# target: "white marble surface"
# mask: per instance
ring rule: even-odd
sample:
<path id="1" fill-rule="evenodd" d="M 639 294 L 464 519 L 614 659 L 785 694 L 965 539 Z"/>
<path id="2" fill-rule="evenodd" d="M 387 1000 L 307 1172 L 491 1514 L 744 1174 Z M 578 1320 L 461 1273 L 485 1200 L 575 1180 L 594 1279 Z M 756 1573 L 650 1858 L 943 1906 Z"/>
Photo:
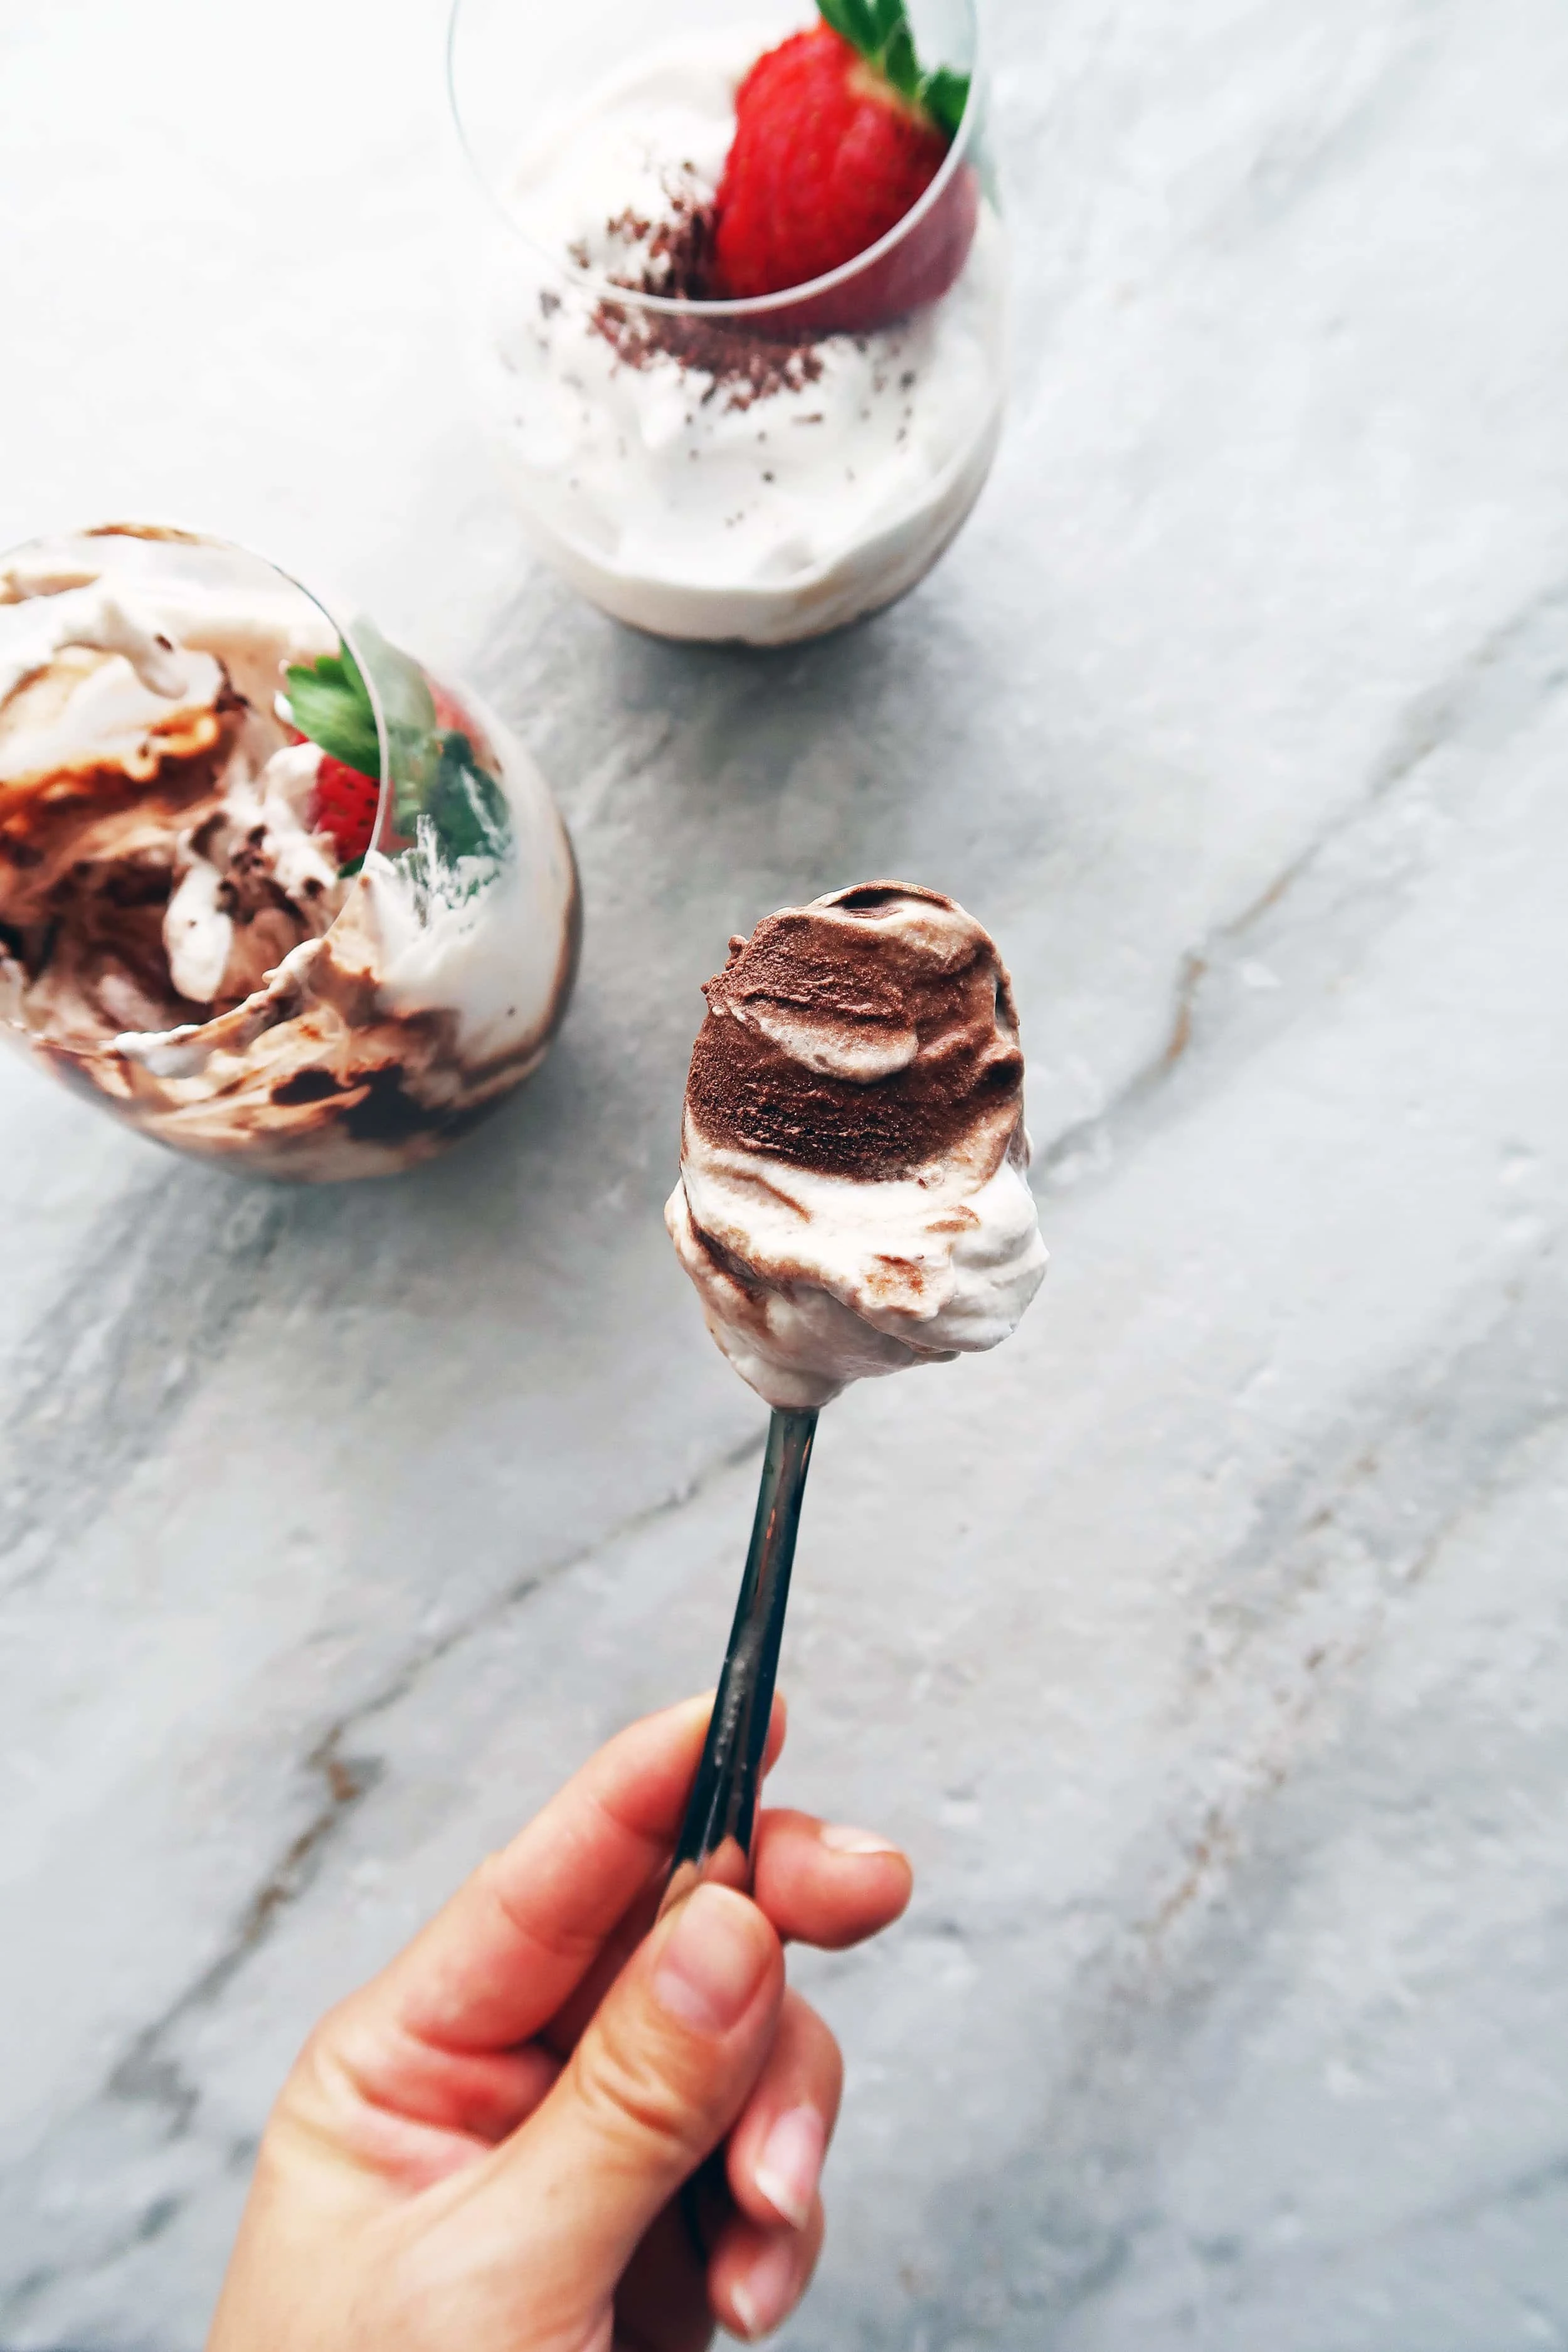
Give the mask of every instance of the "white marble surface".
<path id="1" fill-rule="evenodd" d="M 228 530 L 374 603 L 386 627 L 473 675 L 523 727 L 572 816 L 590 923 L 580 998 L 549 1069 L 492 1129 L 426 1175 L 338 1195 L 262 1191 L 163 1159 L 6 1056 L 0 1064 L 0 2341 L 9 2352 L 195 2352 L 267 2101 L 300 2034 L 612 1725 L 712 1674 L 747 1522 L 761 1415 L 705 1340 L 658 1222 L 700 980 L 758 912 L 874 870 L 942 883 L 994 926 L 1019 977 L 1052 1278 L 1008 1350 L 852 1393 L 824 1423 L 788 1651 L 790 1798 L 896 1829 L 921 1869 L 911 1917 L 876 1954 L 806 1969 L 851 2054 L 829 2255 L 791 2352 L 1479 2352 L 1568 2344 L 1568 1295 L 1563 1008 L 1568 972 L 1568 20 L 1557 0 L 999 0 L 994 26 L 1021 294 L 1016 405 L 997 475 L 961 546 L 914 599 L 857 634 L 786 657 L 667 649 L 617 632 L 530 568 L 468 424 L 453 286 L 467 196 L 443 116 L 437 0 L 274 0 L 264 19 L 114 0 L 0 1 L 0 545 L 49 523 L 153 510 Z"/>

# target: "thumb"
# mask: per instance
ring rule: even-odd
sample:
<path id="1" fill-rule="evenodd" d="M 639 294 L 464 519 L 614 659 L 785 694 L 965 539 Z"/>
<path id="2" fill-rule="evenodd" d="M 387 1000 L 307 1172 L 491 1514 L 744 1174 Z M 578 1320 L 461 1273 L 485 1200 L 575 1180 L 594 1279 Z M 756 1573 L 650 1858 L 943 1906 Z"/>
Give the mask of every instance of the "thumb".
<path id="1" fill-rule="evenodd" d="M 784 1991 L 783 1948 L 770 1922 L 752 1902 L 733 1890 L 708 1882 L 656 1926 L 609 1991 L 542 2106 L 500 2154 L 493 2187 L 519 2217 L 535 2287 L 550 2286 L 549 2302 L 589 2308 L 612 2294 L 646 2229 L 735 2122 L 763 2068 L 773 2038 Z"/>

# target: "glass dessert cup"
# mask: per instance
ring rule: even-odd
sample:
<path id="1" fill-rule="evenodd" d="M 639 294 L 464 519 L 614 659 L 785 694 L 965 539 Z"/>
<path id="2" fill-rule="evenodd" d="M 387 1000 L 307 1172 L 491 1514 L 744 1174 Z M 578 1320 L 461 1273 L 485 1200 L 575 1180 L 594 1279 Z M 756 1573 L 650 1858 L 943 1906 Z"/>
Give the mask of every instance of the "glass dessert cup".
<path id="1" fill-rule="evenodd" d="M 737 16 L 722 0 L 682 0 L 645 48 L 626 0 L 582 0 L 564 9 L 537 0 L 457 0 L 450 30 L 450 83 L 459 131 L 489 204 L 479 356 L 484 409 L 524 523 L 542 554 L 587 597 L 616 618 L 668 637 L 773 645 L 816 636 L 882 607 L 917 583 L 956 535 L 984 483 L 999 436 L 1008 361 L 1005 245 L 985 136 L 985 100 L 973 0 L 928 0 L 912 11 L 921 55 L 969 76 L 968 100 L 938 175 L 892 231 L 844 268 L 783 292 L 744 300 L 694 299 L 712 236 L 711 200 L 733 131 L 735 89 L 761 53 L 816 20 L 798 0 Z"/>
<path id="2" fill-rule="evenodd" d="M 259 557 L 215 540 L 154 528 L 116 526 L 37 541 L 0 559 L 0 1027 L 54 1073 L 157 1141 L 261 1176 L 323 1181 L 391 1173 L 426 1160 L 467 1132 L 539 1065 L 563 1016 L 575 971 L 581 917 L 573 852 L 547 789 L 522 747 L 465 690 L 449 690 L 361 621 L 344 630 L 299 584 Z"/>

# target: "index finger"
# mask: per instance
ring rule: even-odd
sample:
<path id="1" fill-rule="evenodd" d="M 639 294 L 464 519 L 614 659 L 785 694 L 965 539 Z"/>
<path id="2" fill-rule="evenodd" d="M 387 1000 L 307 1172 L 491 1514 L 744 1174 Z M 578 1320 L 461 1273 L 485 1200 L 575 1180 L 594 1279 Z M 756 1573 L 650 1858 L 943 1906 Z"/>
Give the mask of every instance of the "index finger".
<path id="1" fill-rule="evenodd" d="M 627 1909 L 670 1862 L 714 1701 L 710 1693 L 642 1719 L 605 1744 L 506 1848 L 489 1855 L 441 1912 L 357 1999 L 386 2022 L 438 2049 L 468 2053 L 504 2049 L 532 2037 L 570 1996 Z M 783 1703 L 776 1703 L 769 1734 L 768 1762 L 775 1758 L 784 1738 Z"/>

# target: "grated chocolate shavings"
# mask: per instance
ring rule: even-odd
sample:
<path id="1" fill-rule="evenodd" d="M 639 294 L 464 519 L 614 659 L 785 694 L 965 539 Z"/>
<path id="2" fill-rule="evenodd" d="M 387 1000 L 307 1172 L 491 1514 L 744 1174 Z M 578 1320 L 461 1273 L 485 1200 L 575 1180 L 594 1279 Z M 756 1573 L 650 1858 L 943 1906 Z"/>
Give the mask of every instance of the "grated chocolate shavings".
<path id="1" fill-rule="evenodd" d="M 795 341 L 762 337 L 753 327 L 690 316 L 651 312 L 605 299 L 595 306 L 591 322 L 625 364 L 645 370 L 663 356 L 712 380 L 701 397 L 705 402 L 723 392 L 727 408 L 744 411 L 759 400 L 784 390 L 799 391 L 820 378 L 824 362 L 816 343 L 805 335 Z"/>
<path id="2" fill-rule="evenodd" d="M 604 300 L 595 305 L 591 322 L 626 365 L 645 370 L 662 357 L 711 380 L 700 397 L 704 404 L 723 393 L 727 408 L 744 411 L 756 401 L 784 390 L 799 391 L 822 374 L 822 361 L 814 337 L 799 331 L 767 334 L 752 322 L 648 312 L 635 304 Z M 629 207 L 605 224 L 611 242 L 629 247 L 627 268 L 610 280 L 632 295 L 647 293 L 696 303 L 713 299 L 714 208 L 688 185 L 666 184 L 670 210 L 665 219 L 651 222 Z"/>

